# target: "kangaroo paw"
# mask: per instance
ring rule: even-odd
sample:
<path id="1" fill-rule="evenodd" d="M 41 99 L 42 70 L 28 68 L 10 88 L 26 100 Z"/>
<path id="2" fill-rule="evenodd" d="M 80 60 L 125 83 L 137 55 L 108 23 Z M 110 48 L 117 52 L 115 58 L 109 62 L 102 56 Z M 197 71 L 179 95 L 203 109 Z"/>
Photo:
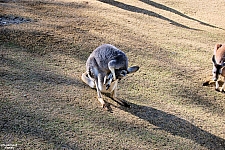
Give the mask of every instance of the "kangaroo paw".
<path id="1" fill-rule="evenodd" d="M 106 90 L 108 90 L 110 86 L 110 84 L 107 84 L 106 86 Z"/>
<path id="2" fill-rule="evenodd" d="M 220 89 L 216 88 L 215 90 L 218 92 L 220 92 Z"/>
<path id="3" fill-rule="evenodd" d="M 103 108 L 104 108 L 106 104 L 104 100 L 102 99 L 104 98 L 98 98 L 98 100 L 101 104 Z"/>
<path id="4" fill-rule="evenodd" d="M 105 103 L 102 107 L 103 109 L 107 111 L 112 112 L 112 109 L 109 103 Z"/>

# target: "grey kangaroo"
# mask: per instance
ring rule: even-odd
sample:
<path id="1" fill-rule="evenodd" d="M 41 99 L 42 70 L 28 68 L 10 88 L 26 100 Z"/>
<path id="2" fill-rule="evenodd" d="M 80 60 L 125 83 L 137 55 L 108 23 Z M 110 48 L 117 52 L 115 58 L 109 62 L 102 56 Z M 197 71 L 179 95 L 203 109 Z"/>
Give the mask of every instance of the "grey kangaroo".
<path id="1" fill-rule="evenodd" d="M 84 82 L 92 88 L 96 88 L 97 90 L 98 101 L 100 102 L 103 108 L 107 107 L 105 102 L 102 97 L 101 92 L 106 93 L 111 93 L 111 96 L 115 101 L 124 106 L 129 107 L 127 103 L 123 101 L 118 99 L 116 94 L 118 81 L 120 80 L 128 74 L 133 73 L 139 70 L 139 66 L 128 67 L 128 59 L 125 53 L 112 45 L 108 44 L 104 44 L 95 49 L 90 55 L 86 63 L 86 72 L 82 74 L 82 78 L 83 82 Z"/>

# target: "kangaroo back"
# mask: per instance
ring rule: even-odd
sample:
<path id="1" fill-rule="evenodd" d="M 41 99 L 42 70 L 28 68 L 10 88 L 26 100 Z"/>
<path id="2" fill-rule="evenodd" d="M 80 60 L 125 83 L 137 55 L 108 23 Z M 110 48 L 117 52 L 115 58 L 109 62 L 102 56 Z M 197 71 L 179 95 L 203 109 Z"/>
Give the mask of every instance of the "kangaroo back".
<path id="1" fill-rule="evenodd" d="M 97 66 L 98 68 L 101 72 L 105 72 L 106 74 L 110 73 L 109 65 L 110 67 L 110 65 L 114 67 L 116 68 L 114 69 L 122 69 L 127 70 L 128 66 L 128 61 L 127 57 L 124 52 L 109 44 L 105 44 L 103 45 L 102 45 L 97 48 L 92 52 L 87 61 L 86 66 L 87 72 L 88 70 L 89 72 L 93 65 Z M 109 64 L 110 63 L 112 64 Z"/>
<path id="2" fill-rule="evenodd" d="M 215 61 L 217 64 L 222 65 L 223 65 L 223 64 L 225 61 L 225 44 L 216 44 L 214 49 Z"/>

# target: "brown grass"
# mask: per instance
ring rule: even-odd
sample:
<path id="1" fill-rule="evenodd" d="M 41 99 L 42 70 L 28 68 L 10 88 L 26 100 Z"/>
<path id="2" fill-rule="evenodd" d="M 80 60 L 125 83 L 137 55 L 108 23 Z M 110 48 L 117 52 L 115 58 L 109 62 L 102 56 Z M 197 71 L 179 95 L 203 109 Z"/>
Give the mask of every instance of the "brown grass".
<path id="1" fill-rule="evenodd" d="M 213 86 L 202 87 L 203 83 L 211 78 L 211 58 L 214 45 L 218 42 L 224 42 L 224 35 L 223 10 L 224 0 L 213 1 L 162 0 L 158 1 L 138 0 L 101 0 L 97 1 L 87 0 L 63 0 L 59 1 L 53 0 L 17 0 L 13 1 L 0 1 L 0 15 L 12 15 L 30 18 L 32 22 L 0 27 L 0 59 L 1 63 L 0 74 L 1 102 L 0 109 L 0 143 L 1 149 L 7 148 L 2 144 L 16 144 L 16 149 L 136 149 L 225 149 L 225 103 L 224 94 L 215 91 Z M 111 104 L 113 114 L 102 110 L 98 101 L 96 91 L 91 89 L 81 81 L 80 76 L 85 70 L 85 62 L 90 53 L 98 46 L 104 43 L 109 43 L 114 45 L 126 52 L 129 58 L 129 65 L 137 65 L 141 67 L 139 71 L 120 82 L 118 96 L 131 104 L 131 109 L 124 108 L 113 101 L 105 95 L 104 99 Z"/>

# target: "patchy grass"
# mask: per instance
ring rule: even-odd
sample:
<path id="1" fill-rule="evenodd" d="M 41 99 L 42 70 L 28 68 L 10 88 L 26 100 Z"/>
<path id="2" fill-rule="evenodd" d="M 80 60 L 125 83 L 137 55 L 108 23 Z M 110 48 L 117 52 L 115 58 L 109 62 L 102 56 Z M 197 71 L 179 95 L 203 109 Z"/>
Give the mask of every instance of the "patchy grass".
<path id="1" fill-rule="evenodd" d="M 64 0 L 60 1 L 54 0 L 49 1 L 45 0 L 18 0 L 14 1 L 4 1 L 0 3 L 1 16 L 8 16 L 13 15 L 32 20 L 28 23 L 14 24 L 0 27 L 0 86 L 1 90 L 0 101 L 0 139 L 1 149 L 5 148 L 3 144 L 16 144 L 17 149 L 215 149 L 222 150 L 225 146 L 225 103 L 224 94 L 215 91 L 213 85 L 202 87 L 203 83 L 211 78 L 211 58 L 214 45 L 218 42 L 224 42 L 224 23 L 222 22 L 224 1 L 220 0 L 216 2 L 205 1 L 169 0 L 152 1 L 142 0 L 120 0 L 116 1 L 104 0 L 95 1 L 87 0 Z M 89 55 L 95 48 L 104 43 L 111 43 L 127 53 L 129 60 L 129 65 L 140 65 L 140 70 L 136 73 L 127 77 L 119 83 L 119 97 L 130 103 L 131 108 L 124 108 L 113 101 L 104 94 L 104 99 L 111 104 L 113 113 L 102 110 L 98 101 L 96 91 L 91 89 L 81 81 L 80 76 L 85 70 L 85 62 Z"/>

